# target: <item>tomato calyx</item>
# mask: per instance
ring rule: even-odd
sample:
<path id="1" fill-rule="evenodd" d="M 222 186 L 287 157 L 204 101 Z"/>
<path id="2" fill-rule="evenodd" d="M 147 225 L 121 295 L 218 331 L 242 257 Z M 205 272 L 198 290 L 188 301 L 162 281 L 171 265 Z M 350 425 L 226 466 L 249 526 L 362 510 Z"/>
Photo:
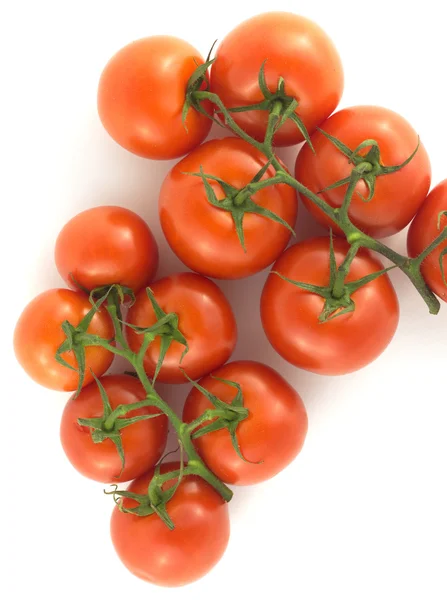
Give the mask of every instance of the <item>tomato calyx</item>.
<path id="1" fill-rule="evenodd" d="M 354 165 L 353 171 L 357 172 L 366 184 L 368 191 L 368 195 L 365 199 L 358 191 L 357 193 L 364 202 L 368 202 L 372 200 L 374 196 L 377 177 L 391 174 L 399 171 L 405 167 L 415 156 L 420 146 L 420 142 L 418 137 L 418 143 L 415 149 L 409 157 L 399 165 L 389 166 L 384 166 L 381 161 L 379 144 L 373 139 L 364 140 L 353 151 L 340 140 L 322 129 L 317 128 L 319 132 L 325 136 L 338 150 L 348 158 L 348 163 Z M 352 177 L 350 176 L 329 185 L 318 193 L 322 193 L 350 183 Z M 366 154 L 360 153 L 367 148 L 370 148 Z"/>
<path id="2" fill-rule="evenodd" d="M 180 468 L 176 470 L 161 474 L 160 471 L 160 463 L 155 467 L 154 475 L 151 480 L 146 494 L 138 494 L 131 492 L 119 490 L 115 484 L 113 491 L 104 491 L 105 494 L 112 495 L 114 500 L 120 511 L 140 517 L 145 517 L 156 514 L 170 530 L 174 530 L 175 526 L 167 511 L 167 504 L 175 494 L 184 476 L 193 474 L 191 470 L 183 462 L 183 457 L 181 455 Z M 124 497 L 130 499 L 137 503 L 136 507 L 129 508 L 124 506 L 123 501 Z M 175 479 L 175 484 L 167 490 L 162 489 L 164 484 Z"/>
<path id="3" fill-rule="evenodd" d="M 212 376 L 212 378 L 236 389 L 236 394 L 230 404 L 224 402 L 198 383 L 192 380 L 184 373 L 191 384 L 205 396 L 214 408 L 206 410 L 202 415 L 190 423 L 187 428 L 193 440 L 213 432 L 224 429 L 228 430 L 233 448 L 239 457 L 245 462 L 252 464 L 260 464 L 264 461 L 258 461 L 254 462 L 250 461 L 244 456 L 239 444 L 237 436 L 237 429 L 240 423 L 248 417 L 250 413 L 244 405 L 243 393 L 240 385 L 236 382 Z"/>
<path id="4" fill-rule="evenodd" d="M 271 272 L 285 281 L 307 292 L 319 295 L 325 300 L 323 309 L 319 316 L 319 322 L 324 323 L 341 316 L 355 311 L 355 303 L 352 296 L 357 290 L 385 274 L 396 267 L 396 265 L 374 272 L 357 280 L 349 282 L 345 281 L 347 275 L 351 264 L 355 257 L 360 247 L 358 244 L 353 244 L 350 248 L 345 258 L 337 269 L 333 244 L 333 238 L 331 232 L 330 241 L 330 254 L 329 258 L 330 268 L 330 273 L 329 284 L 326 286 L 319 286 L 304 282 L 297 281 L 289 278 L 276 271 Z"/>
<path id="5" fill-rule="evenodd" d="M 292 96 L 286 94 L 285 87 L 285 81 L 283 77 L 279 77 L 275 92 L 271 92 L 266 83 L 265 72 L 267 59 L 263 61 L 258 74 L 258 84 L 264 98 L 261 102 L 250 105 L 228 108 L 227 111 L 231 113 L 238 113 L 256 110 L 263 110 L 275 115 L 275 132 L 289 119 L 294 123 L 312 150 L 314 151 L 312 143 L 308 132 L 301 118 L 296 111 L 299 106 L 299 100 Z"/>
<path id="6" fill-rule="evenodd" d="M 154 418 L 158 416 L 162 416 L 163 413 L 150 414 L 127 418 L 123 418 L 128 412 L 148 406 L 151 403 L 145 400 L 127 405 L 120 405 L 112 410 L 107 394 L 101 382 L 92 371 L 92 373 L 99 390 L 103 405 L 103 416 L 98 418 L 78 418 L 78 424 L 90 429 L 91 438 L 94 443 L 101 443 L 108 438 L 114 443 L 121 461 L 121 471 L 115 478 L 119 478 L 123 473 L 125 466 L 125 456 L 121 436 L 122 429 L 140 421 Z"/>
<path id="7" fill-rule="evenodd" d="M 147 286 L 146 292 L 155 314 L 157 321 L 154 325 L 147 327 L 142 327 L 136 326 L 130 323 L 123 323 L 128 327 L 134 330 L 135 332 L 144 336 L 144 340 L 139 352 L 143 357 L 151 342 L 158 336 L 160 337 L 160 352 L 152 382 L 152 385 L 154 385 L 164 360 L 167 352 L 174 341 L 179 343 L 185 347 L 180 359 L 180 364 L 184 357 L 189 350 L 188 342 L 179 328 L 179 316 L 175 313 L 166 313 L 157 302 L 151 289 Z"/>
<path id="8" fill-rule="evenodd" d="M 208 73 L 209 67 L 215 62 L 215 58 L 211 59 L 211 55 L 217 40 L 213 44 L 204 63 L 200 65 L 196 64 L 197 67 L 191 75 L 186 85 L 185 100 L 182 110 L 182 122 L 187 134 L 188 130 L 186 123 L 187 116 L 191 108 L 206 116 L 222 127 L 222 123 L 220 122 L 204 108 L 196 96 L 196 93 L 202 91 L 208 92 L 210 88 Z"/>
<path id="9" fill-rule="evenodd" d="M 204 186 L 207 199 L 210 204 L 218 209 L 230 212 L 233 220 L 238 238 L 244 252 L 247 252 L 243 224 L 244 217 L 246 213 L 250 213 L 259 215 L 281 224 L 289 230 L 294 237 L 296 235 L 294 229 L 283 219 L 273 212 L 259 205 L 252 200 L 252 196 L 259 190 L 269 186 L 281 183 L 282 179 L 281 173 L 267 179 L 262 180 L 262 178 L 270 166 L 272 161 L 268 161 L 244 188 L 238 189 L 220 178 L 210 174 L 204 173 L 202 166 L 200 166 L 200 172 L 185 172 L 184 174 L 201 178 Z M 220 185 L 225 194 L 224 198 L 219 200 L 209 180 L 216 182 Z"/>

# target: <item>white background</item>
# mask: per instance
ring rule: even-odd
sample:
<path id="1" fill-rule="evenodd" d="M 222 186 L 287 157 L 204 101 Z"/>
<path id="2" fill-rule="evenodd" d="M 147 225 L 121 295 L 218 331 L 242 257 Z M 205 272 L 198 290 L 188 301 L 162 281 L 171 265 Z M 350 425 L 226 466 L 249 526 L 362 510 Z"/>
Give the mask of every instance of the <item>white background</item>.
<path id="1" fill-rule="evenodd" d="M 124 1 L 16 1 L 3 4 L 0 28 L 1 60 L 0 127 L 1 268 L 2 364 L 0 455 L 2 477 L 0 542 L 3 550 L 0 596 L 6 600 L 35 596 L 91 599 L 106 597 L 190 599 L 282 595 L 308 600 L 447 599 L 447 489 L 445 485 L 447 450 L 447 403 L 445 377 L 447 342 L 447 306 L 437 318 L 429 316 L 422 301 L 399 273 L 392 273 L 401 300 L 401 323 L 392 345 L 379 360 L 361 372 L 341 378 L 326 378 L 299 371 L 281 360 L 269 346 L 260 327 L 258 304 L 265 273 L 243 281 L 220 284 L 236 308 L 240 338 L 234 357 L 259 359 L 277 368 L 300 391 L 309 413 L 309 433 L 303 452 L 292 466 L 271 482 L 237 491 L 231 506 L 232 536 L 224 559 L 206 579 L 180 590 L 158 589 L 129 575 L 115 555 L 109 536 L 109 518 L 113 502 L 102 494 L 102 486 L 82 478 L 71 468 L 61 450 L 58 431 L 61 412 L 68 395 L 48 391 L 29 381 L 14 361 L 11 343 L 14 324 L 25 304 L 39 292 L 62 284 L 53 263 L 53 244 L 59 230 L 74 213 L 99 204 L 120 204 L 135 210 L 149 222 L 161 247 L 161 276 L 183 268 L 162 239 L 157 216 L 157 197 L 160 184 L 171 163 L 150 162 L 133 156 L 116 145 L 103 130 L 96 113 L 96 87 L 101 70 L 113 53 L 131 40 L 160 32 L 186 38 L 203 53 L 240 21 L 273 6 L 266 0 L 232 3 Z M 432 159 L 434 184 L 447 176 L 445 68 L 447 42 L 442 2 L 339 2 L 316 0 L 305 3 L 277 1 L 273 7 L 297 11 L 316 20 L 335 41 L 344 62 L 346 83 L 342 106 L 372 102 L 393 108 L 410 120 L 422 137 Z M 160 390 L 179 407 L 188 386 Z M 299 235 L 313 231 L 303 210 L 299 218 Z M 391 241 L 394 248 L 404 251 L 404 233 Z M 292 165 L 297 149 L 290 149 L 280 154 Z"/>

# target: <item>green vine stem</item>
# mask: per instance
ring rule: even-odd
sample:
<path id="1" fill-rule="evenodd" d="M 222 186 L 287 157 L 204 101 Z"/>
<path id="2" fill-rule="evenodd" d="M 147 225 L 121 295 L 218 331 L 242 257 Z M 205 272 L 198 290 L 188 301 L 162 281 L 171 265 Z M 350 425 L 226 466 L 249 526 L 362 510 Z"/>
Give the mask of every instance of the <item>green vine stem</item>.
<path id="1" fill-rule="evenodd" d="M 120 317 L 119 296 L 112 293 L 108 295 L 106 308 L 112 320 L 115 330 L 115 339 L 119 341 L 120 346 L 116 346 L 111 342 L 95 335 L 84 333 L 77 338 L 77 342 L 85 347 L 92 346 L 100 346 L 125 359 L 129 362 L 145 390 L 147 395 L 146 399 L 132 404 L 119 406 L 109 415 L 104 427 L 111 427 L 118 417 L 122 417 L 131 411 L 148 406 L 154 406 L 167 416 L 176 433 L 178 441 L 181 447 L 188 455 L 188 473 L 199 476 L 210 484 L 222 497 L 227 502 L 231 500 L 233 492 L 210 471 L 201 459 L 194 446 L 191 427 L 183 422 L 169 405 L 160 396 L 155 390 L 144 368 L 144 355 L 149 345 L 155 337 L 149 333 L 144 335 L 143 343 L 138 353 L 131 352 L 123 332 L 123 325 Z M 166 481 L 173 478 L 173 474 L 159 477 L 158 483 L 162 482 L 160 478 L 167 477 Z M 219 416 L 210 411 L 207 417 L 213 419 Z M 99 309 L 94 304 L 93 311 Z"/>
<path id="2" fill-rule="evenodd" d="M 354 246 L 354 255 L 348 254 L 353 258 L 356 252 L 363 247 L 381 254 L 403 271 L 413 284 L 425 302 L 431 314 L 437 314 L 440 309 L 440 302 L 434 294 L 428 287 L 421 273 L 421 264 L 425 257 L 440 245 L 447 240 L 447 226 L 445 226 L 438 236 L 427 249 L 418 256 L 412 259 L 393 250 L 381 242 L 363 232 L 353 224 L 349 216 L 348 211 L 357 182 L 375 168 L 367 160 L 368 155 L 362 160 L 353 165 L 348 187 L 342 207 L 333 209 L 322 197 L 308 189 L 285 170 L 276 156 L 273 147 L 273 139 L 276 127 L 281 123 L 282 112 L 284 108 L 280 101 L 273 103 L 270 110 L 264 141 L 259 142 L 248 134 L 236 123 L 218 95 L 208 91 L 197 91 L 194 98 L 199 102 L 206 100 L 214 103 L 222 115 L 226 125 L 235 134 L 262 152 L 276 171 L 276 175 L 268 180 L 250 184 L 252 193 L 270 184 L 284 183 L 294 188 L 299 194 L 304 196 L 312 202 L 342 230 L 349 244 Z M 385 167 L 382 171 L 383 176 L 403 167 L 414 155 L 416 150 L 409 159 L 397 167 Z M 373 140 L 367 140 L 358 147 L 373 146 L 375 156 L 378 151 L 377 143 Z M 345 263 L 341 267 L 342 271 L 338 281 L 346 275 L 349 265 Z M 337 283 L 335 294 L 342 294 L 341 283 Z"/>

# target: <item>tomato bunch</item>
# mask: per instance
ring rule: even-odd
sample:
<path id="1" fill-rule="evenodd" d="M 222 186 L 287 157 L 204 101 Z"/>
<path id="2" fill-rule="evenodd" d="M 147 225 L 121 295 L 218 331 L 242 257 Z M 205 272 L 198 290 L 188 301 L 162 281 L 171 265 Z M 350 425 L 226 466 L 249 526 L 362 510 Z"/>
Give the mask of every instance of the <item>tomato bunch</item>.
<path id="1" fill-rule="evenodd" d="M 110 59 L 99 80 L 98 115 L 111 137 L 126 150 L 149 159 L 183 158 L 167 173 L 159 194 L 159 217 L 166 241 L 189 270 L 157 279 L 159 248 L 148 224 L 126 207 L 99 206 L 76 215 L 62 228 L 55 245 L 55 266 L 68 287 L 41 292 L 24 310 L 15 328 L 14 345 L 18 362 L 33 380 L 51 389 L 74 392 L 65 405 L 60 428 L 61 445 L 73 467 L 88 478 L 114 485 L 108 492 L 116 502 L 111 521 L 111 539 L 124 565 L 137 576 L 159 585 L 180 586 L 200 578 L 218 562 L 227 547 L 230 531 L 228 503 L 233 494 L 228 485 L 251 485 L 274 477 L 296 458 L 304 444 L 309 424 L 300 394 L 272 367 L 248 359 L 229 362 L 237 341 L 237 326 L 231 305 L 213 279 L 241 279 L 271 266 L 259 301 L 265 336 L 282 357 L 299 368 L 325 375 L 342 375 L 363 368 L 377 358 L 391 342 L 398 325 L 399 303 L 388 272 L 397 267 L 410 279 L 432 313 L 438 313 L 441 300 L 447 300 L 447 179 L 430 191 L 431 175 L 429 156 L 411 125 L 398 114 L 382 107 L 356 106 L 335 112 L 343 91 L 343 70 L 337 51 L 325 33 L 310 20 L 288 13 L 264 13 L 241 24 L 222 41 L 214 57 L 204 60 L 191 44 L 170 36 L 149 37 L 130 43 Z M 298 216 L 298 196 L 316 219 L 328 227 L 328 235 L 290 244 Z M 156 382 L 192 384 L 180 417 L 157 391 Z M 275 147 L 301 143 L 293 176 L 275 154 Z M 379 240 L 403 230 L 409 223 L 408 256 L 401 255 Z M 176 433 L 180 454 L 175 462 L 164 461 L 169 427 Z M 214 120 L 235 135 L 204 142 Z M 130 363 L 127 373 L 106 374 L 116 356 Z M 129 481 L 129 487 L 121 491 L 116 484 Z M 391 264 L 385 268 L 378 254 Z"/>

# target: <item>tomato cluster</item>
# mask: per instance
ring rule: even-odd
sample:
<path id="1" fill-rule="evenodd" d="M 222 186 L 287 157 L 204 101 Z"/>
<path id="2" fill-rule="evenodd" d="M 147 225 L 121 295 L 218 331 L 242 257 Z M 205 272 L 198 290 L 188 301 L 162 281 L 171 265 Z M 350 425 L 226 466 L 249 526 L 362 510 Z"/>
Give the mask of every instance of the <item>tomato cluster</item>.
<path id="1" fill-rule="evenodd" d="M 324 375 L 341 375 L 360 369 L 378 357 L 391 341 L 398 325 L 399 305 L 393 285 L 377 254 L 384 256 L 409 277 L 433 314 L 439 310 L 439 299 L 447 300 L 447 179 L 429 192 L 431 176 L 429 157 L 412 126 L 398 114 L 381 107 L 357 106 L 334 113 L 343 91 L 343 71 L 337 51 L 325 33 L 310 20 L 288 13 L 264 13 L 241 24 L 222 41 L 214 58 L 205 60 L 188 42 L 164 35 L 141 39 L 121 49 L 104 68 L 98 87 L 98 113 L 109 136 L 130 152 L 153 160 L 183 157 L 167 174 L 159 194 L 159 214 L 163 233 L 174 252 L 190 270 L 155 280 L 160 254 L 149 226 L 127 207 L 101 206 L 79 213 L 60 230 L 55 249 L 55 264 L 68 288 L 42 292 L 24 310 L 16 326 L 14 342 L 17 359 L 29 376 L 44 387 L 73 392 L 64 409 L 60 431 L 62 446 L 70 462 L 84 476 L 109 484 L 133 480 L 127 490 L 111 489 L 116 505 L 111 520 L 111 538 L 121 560 L 132 573 L 158 585 L 179 586 L 201 577 L 219 561 L 229 540 L 228 485 L 251 485 L 273 477 L 295 459 L 304 444 L 308 426 L 306 410 L 298 392 L 269 366 L 248 360 L 229 362 L 237 341 L 237 328 L 231 305 L 213 279 L 241 279 L 273 265 L 259 301 L 265 337 L 286 360 L 300 368 Z M 328 235 L 289 245 L 298 215 L 298 195 L 313 216 L 330 230 Z M 181 419 L 156 391 L 155 382 L 192 384 Z M 408 236 L 409 257 L 400 255 L 378 239 L 403 230 L 412 221 Z M 293 176 L 276 156 L 274 147 L 301 143 Z M 163 461 L 169 426 L 175 430 L 181 451 L 178 462 Z M 235 136 L 204 142 L 213 120 L 226 126 Z M 116 355 L 130 362 L 129 374 L 106 374 Z"/>

